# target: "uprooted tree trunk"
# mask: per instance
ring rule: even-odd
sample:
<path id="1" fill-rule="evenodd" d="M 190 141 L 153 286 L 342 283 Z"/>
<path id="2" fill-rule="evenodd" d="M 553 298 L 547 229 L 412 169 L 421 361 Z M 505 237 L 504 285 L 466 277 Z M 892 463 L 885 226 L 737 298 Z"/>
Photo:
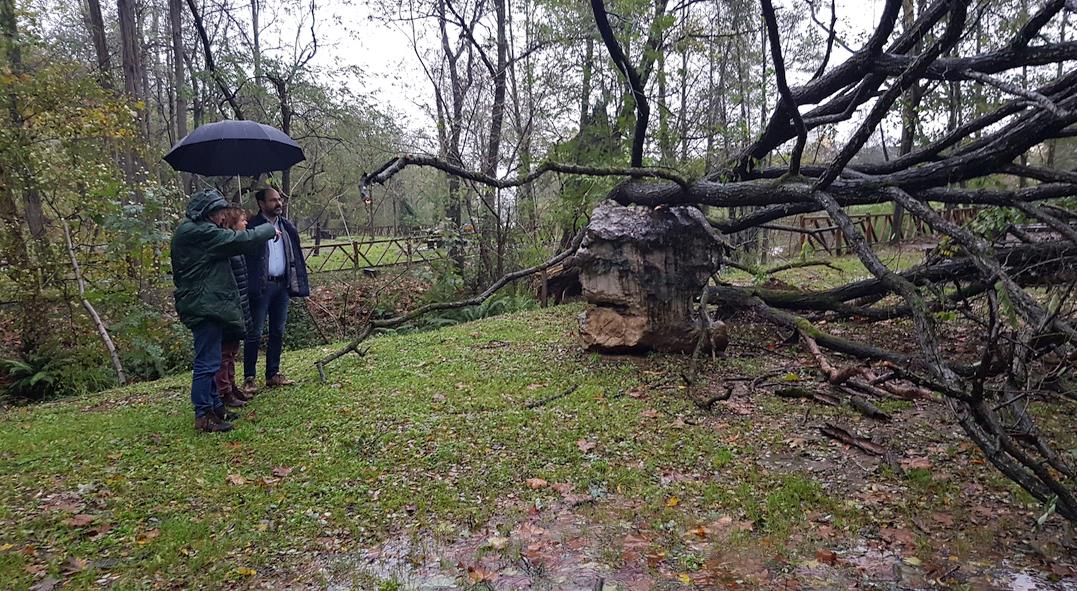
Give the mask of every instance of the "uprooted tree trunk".
<path id="1" fill-rule="evenodd" d="M 703 341 L 708 349 L 724 349 L 728 341 L 724 324 L 719 321 L 704 326 L 694 312 L 694 300 L 720 265 L 723 243 L 697 208 L 684 206 L 656 209 L 605 202 L 594 211 L 576 259 L 584 297 L 591 306 L 579 316 L 580 334 L 587 349 L 608 352 L 643 352 L 652 350 L 668 352 L 688 352 L 694 350 L 703 330 L 708 332 Z"/>

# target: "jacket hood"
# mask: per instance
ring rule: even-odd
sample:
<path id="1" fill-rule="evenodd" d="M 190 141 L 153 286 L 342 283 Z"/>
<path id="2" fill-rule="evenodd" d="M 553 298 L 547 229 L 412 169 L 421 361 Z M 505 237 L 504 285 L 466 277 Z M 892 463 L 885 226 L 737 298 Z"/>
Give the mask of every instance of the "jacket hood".
<path id="1" fill-rule="evenodd" d="M 186 209 L 186 216 L 193 221 L 198 221 L 205 218 L 209 213 L 215 210 L 229 207 L 228 201 L 215 189 L 204 189 L 192 195 Z"/>

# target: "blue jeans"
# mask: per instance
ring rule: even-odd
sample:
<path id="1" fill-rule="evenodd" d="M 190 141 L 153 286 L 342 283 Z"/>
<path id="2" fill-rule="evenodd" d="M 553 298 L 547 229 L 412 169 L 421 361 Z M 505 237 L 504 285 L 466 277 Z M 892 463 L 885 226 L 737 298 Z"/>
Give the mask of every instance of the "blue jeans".
<path id="1" fill-rule="evenodd" d="M 245 337 L 243 362 L 244 366 L 244 379 L 255 378 L 260 343 L 264 325 L 267 315 L 269 320 L 269 335 L 266 353 L 266 380 L 279 373 L 284 330 L 287 319 L 289 300 L 287 284 L 268 280 L 265 291 L 258 297 L 251 296 L 250 305 L 252 317 L 252 329 Z"/>
<path id="2" fill-rule="evenodd" d="M 194 407 L 196 417 L 201 417 L 211 413 L 213 409 L 221 405 L 214 381 L 214 376 L 220 368 L 221 360 L 222 326 L 217 322 L 212 320 L 205 320 L 192 329 L 194 344 L 194 359 L 192 377 L 191 400 Z"/>

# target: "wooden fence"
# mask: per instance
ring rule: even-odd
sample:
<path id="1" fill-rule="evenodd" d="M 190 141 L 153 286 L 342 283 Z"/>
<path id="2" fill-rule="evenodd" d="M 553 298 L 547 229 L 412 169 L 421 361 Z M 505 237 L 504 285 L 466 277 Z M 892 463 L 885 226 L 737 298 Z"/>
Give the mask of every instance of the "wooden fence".
<path id="1" fill-rule="evenodd" d="M 316 240 L 314 244 L 301 246 L 309 272 L 326 272 L 346 270 L 373 269 L 416 264 L 429 264 L 446 258 L 449 253 L 449 246 L 447 241 L 437 235 L 416 235 L 373 239 L 330 242 L 323 242 Z"/>
<path id="2" fill-rule="evenodd" d="M 807 215 L 798 217 L 797 224 L 798 230 L 787 230 L 799 234 L 799 244 L 802 249 L 807 244 L 831 254 L 843 254 L 851 251 L 844 235 L 827 215 Z M 856 214 L 849 216 L 855 225 L 862 233 L 869 244 L 889 242 L 894 224 L 893 213 Z M 922 220 L 906 212 L 903 221 L 903 240 L 934 235 L 933 229 Z M 959 225 L 967 224 L 977 215 L 979 208 L 965 207 L 939 210 L 940 214 L 946 219 Z"/>

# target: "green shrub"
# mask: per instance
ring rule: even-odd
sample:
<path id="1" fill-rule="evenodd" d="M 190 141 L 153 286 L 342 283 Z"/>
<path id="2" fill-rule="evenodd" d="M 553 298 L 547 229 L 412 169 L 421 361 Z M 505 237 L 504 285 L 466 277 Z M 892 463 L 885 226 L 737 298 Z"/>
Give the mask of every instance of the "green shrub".
<path id="1" fill-rule="evenodd" d="M 117 384 L 116 378 L 104 352 L 98 345 L 76 341 L 61 343 L 51 343 L 16 357 L 0 359 L 0 381 L 3 385 L 2 395 L 16 402 L 34 402 L 52 398 L 79 395 L 100 390 Z"/>

